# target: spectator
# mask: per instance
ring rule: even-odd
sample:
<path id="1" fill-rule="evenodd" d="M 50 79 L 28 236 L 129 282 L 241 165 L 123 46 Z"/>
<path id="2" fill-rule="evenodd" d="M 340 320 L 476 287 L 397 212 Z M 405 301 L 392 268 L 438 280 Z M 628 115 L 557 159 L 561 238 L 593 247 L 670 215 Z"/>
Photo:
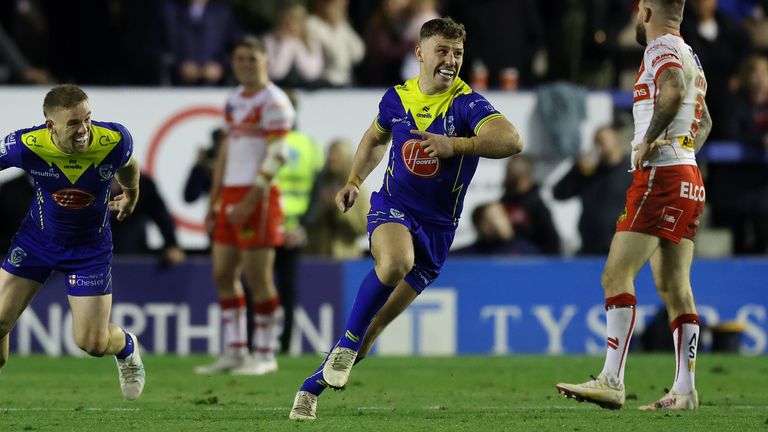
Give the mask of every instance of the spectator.
<path id="1" fill-rule="evenodd" d="M 293 130 L 285 136 L 288 147 L 288 159 L 277 175 L 277 182 L 281 192 L 281 204 L 285 220 L 285 240 L 283 245 L 276 248 L 275 261 L 275 273 L 280 301 L 284 311 L 284 323 L 280 341 L 281 352 L 286 353 L 290 346 L 293 324 L 293 311 L 295 307 L 296 277 L 299 271 L 299 263 L 302 252 L 307 243 L 306 216 L 310 203 L 315 180 L 322 169 L 324 157 L 322 147 L 306 134 Z M 298 106 L 293 93 L 287 92 L 294 107 Z"/>
<path id="2" fill-rule="evenodd" d="M 317 40 L 322 48 L 324 60 L 324 65 L 322 77 L 326 84 L 335 87 L 345 87 L 351 85 L 353 81 L 352 68 L 363 60 L 365 52 L 365 45 L 360 37 L 351 26 L 347 18 L 348 0 L 313 0 L 312 14 L 307 19 L 307 30 L 312 40 Z"/>
<path id="3" fill-rule="evenodd" d="M 161 261 L 168 265 L 177 265 L 186 259 L 185 253 L 178 245 L 175 232 L 175 223 L 158 191 L 155 183 L 149 175 L 142 173 L 139 183 L 140 195 L 132 216 L 119 223 L 111 224 L 114 247 L 113 254 L 148 254 L 153 252 L 149 246 L 147 238 L 147 223 L 152 222 L 158 227 L 163 240 L 163 246 L 161 250 Z M 112 196 L 121 193 L 120 186 L 116 180 L 112 182 Z M 117 215 L 113 214 L 112 219 Z"/>
<path id="4" fill-rule="evenodd" d="M 231 10 L 228 5 L 216 0 L 166 0 L 162 10 L 163 24 L 167 33 L 167 54 L 173 73 L 174 83 L 186 85 L 214 85 L 222 83 L 229 64 L 229 54 L 234 46 L 241 38 L 241 33 L 235 21 Z"/>
<path id="5" fill-rule="evenodd" d="M 717 10 L 718 0 L 694 0 L 688 4 L 681 28 L 681 34 L 697 55 L 704 69 L 707 81 L 706 102 L 714 123 L 709 139 L 722 139 L 727 137 L 727 125 L 731 123 L 729 106 L 731 105 L 730 90 L 730 82 L 736 73 L 739 64 L 744 60 L 751 50 L 751 45 L 749 37 L 745 30 L 728 15 Z"/>
<path id="6" fill-rule="evenodd" d="M 52 82 L 52 78 L 47 70 L 32 66 L 20 51 L 16 45 L 0 26 L 0 82 L 16 82 L 28 84 L 47 84 Z"/>
<path id="7" fill-rule="evenodd" d="M 476 240 L 472 245 L 453 251 L 452 255 L 489 255 L 510 256 L 539 254 L 539 249 L 528 241 L 517 238 L 512 224 L 503 205 L 499 202 L 490 202 L 477 206 L 472 213 L 472 223 L 476 233 Z"/>
<path id="8" fill-rule="evenodd" d="M 121 36 L 122 62 L 120 79 L 125 83 L 135 85 L 170 85 L 174 79 L 172 68 L 172 56 L 166 49 L 166 30 L 163 19 L 163 3 L 157 0 L 130 0 L 122 2 L 121 9 Z"/>
<path id="9" fill-rule="evenodd" d="M 184 189 L 184 201 L 191 204 L 202 196 L 208 194 L 211 188 L 212 182 L 212 174 L 217 155 L 222 142 L 225 138 L 224 129 L 218 128 L 211 133 L 211 146 L 207 148 L 202 148 L 198 149 L 197 159 L 188 176 Z"/>
<path id="10" fill-rule="evenodd" d="M 518 237 L 535 245 L 543 254 L 556 255 L 560 253 L 560 239 L 552 221 L 551 213 L 539 195 L 539 188 L 533 177 L 533 161 L 528 156 L 518 155 L 508 160 L 504 185 L 504 193 L 501 200 L 513 225 L 514 230 Z"/>
<path id="11" fill-rule="evenodd" d="M 571 169 L 554 187 L 553 194 L 556 199 L 563 200 L 578 196 L 582 204 L 582 212 L 578 226 L 581 242 L 580 255 L 607 255 L 614 232 L 616 221 L 624 207 L 626 192 L 632 181 L 632 177 L 627 171 L 630 166 L 630 156 L 623 151 L 617 132 L 611 126 L 605 126 L 598 129 L 594 137 L 594 148 L 589 152 L 579 157 Z"/>
<path id="12" fill-rule="evenodd" d="M 405 36 L 411 43 L 412 48 L 419 44 L 420 40 L 420 30 L 422 25 L 431 19 L 440 18 L 437 8 L 438 7 L 437 0 L 411 0 L 411 5 L 409 11 L 409 19 L 404 32 Z M 413 78 L 419 74 L 419 63 L 415 56 L 406 56 L 404 60 L 401 72 L 401 77 L 403 81 Z"/>
<path id="13" fill-rule="evenodd" d="M 460 0 L 451 0 L 447 8 L 447 15 L 452 17 L 463 23 L 471 37 L 466 40 L 464 65 L 472 65 L 481 62 L 487 67 L 489 87 L 499 87 L 501 70 L 513 68 L 518 69 L 520 86 L 529 86 L 535 81 L 533 67 L 536 58 L 542 57 L 545 44 L 544 33 L 536 0 L 476 0 L 472 1 Z M 499 47 L 501 32 L 504 40 L 510 42 L 504 44 L 503 49 Z M 462 76 L 467 76 L 472 68 L 464 66 Z"/>
<path id="14" fill-rule="evenodd" d="M 732 235 L 732 248 L 734 254 L 768 254 L 768 167 L 765 162 L 765 155 L 768 150 L 768 58 L 761 56 L 751 56 L 742 65 L 739 77 L 739 89 L 734 98 L 734 105 L 729 107 L 734 113 L 736 127 L 734 137 L 744 145 L 747 159 L 737 164 L 710 164 L 707 190 L 713 211 L 713 222 L 730 228 Z"/>
<path id="15" fill-rule="evenodd" d="M 400 73 L 405 56 L 412 51 L 412 43 L 406 36 L 403 31 L 407 23 L 407 17 L 409 0 L 381 0 L 374 14 L 370 19 L 365 33 L 366 55 L 358 78 L 360 83 L 367 86 L 390 86 L 401 82 Z"/>
<path id="16" fill-rule="evenodd" d="M 294 4 L 286 7 L 282 10 L 278 24 L 272 32 L 265 35 L 263 39 L 269 60 L 268 71 L 270 80 L 280 87 L 314 87 L 320 85 L 323 71 L 323 51 L 319 41 L 311 38 L 307 29 L 307 13 L 305 7 L 299 4 Z"/>
<path id="17" fill-rule="evenodd" d="M 359 238 L 366 233 L 368 207 L 363 205 L 354 206 L 345 213 L 340 212 L 335 202 L 335 193 L 347 183 L 347 176 L 352 164 L 352 152 L 349 143 L 343 140 L 334 140 L 328 149 L 326 166 L 316 181 L 311 204 L 307 219 L 309 241 L 306 253 L 310 255 L 338 258 L 358 258 L 364 253 L 358 244 Z M 364 203 L 367 198 L 367 192 L 361 187 L 359 200 Z"/>

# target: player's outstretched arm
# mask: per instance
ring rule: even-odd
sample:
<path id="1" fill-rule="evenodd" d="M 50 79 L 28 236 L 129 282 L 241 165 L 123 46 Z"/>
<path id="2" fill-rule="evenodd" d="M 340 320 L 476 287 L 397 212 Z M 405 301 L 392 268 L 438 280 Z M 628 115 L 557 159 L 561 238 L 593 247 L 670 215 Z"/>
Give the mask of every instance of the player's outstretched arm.
<path id="1" fill-rule="evenodd" d="M 498 117 L 487 122 L 478 132 L 477 136 L 468 138 L 460 137 L 453 137 L 416 130 L 410 130 L 412 134 L 419 135 L 424 139 L 420 144 L 427 154 L 433 157 L 446 158 L 458 155 L 469 155 L 497 159 L 508 157 L 520 153 L 523 148 L 522 138 L 516 128 L 506 118 Z"/>
<path id="2" fill-rule="evenodd" d="M 698 129 L 694 138 L 694 149 L 696 153 L 700 150 L 706 141 L 711 130 L 712 126 L 712 119 L 709 112 L 705 101 L 702 100 L 703 105 L 702 108 L 702 116 L 699 125 L 699 129 Z"/>
<path id="3" fill-rule="evenodd" d="M 139 197 L 139 185 L 140 171 L 139 164 L 132 156 L 128 163 L 117 170 L 116 175 L 117 180 L 124 192 L 112 198 L 109 203 L 109 210 L 118 212 L 117 220 L 122 221 L 133 212 Z"/>
<path id="4" fill-rule="evenodd" d="M 636 170 L 642 168 L 643 163 L 649 156 L 655 146 L 654 144 L 674 119 L 682 104 L 686 93 L 686 85 L 683 70 L 677 67 L 669 67 L 662 71 L 657 80 L 657 85 L 658 93 L 652 116 L 646 134 L 642 143 L 638 144 L 636 148 L 637 152 L 633 161 L 633 166 Z"/>
<path id="5" fill-rule="evenodd" d="M 390 133 L 382 132 L 376 125 L 375 120 L 365 133 L 358 146 L 346 185 L 337 192 L 335 199 L 337 206 L 341 212 L 346 212 L 354 204 L 359 194 L 359 187 L 372 170 L 379 164 L 385 153 L 391 137 Z"/>

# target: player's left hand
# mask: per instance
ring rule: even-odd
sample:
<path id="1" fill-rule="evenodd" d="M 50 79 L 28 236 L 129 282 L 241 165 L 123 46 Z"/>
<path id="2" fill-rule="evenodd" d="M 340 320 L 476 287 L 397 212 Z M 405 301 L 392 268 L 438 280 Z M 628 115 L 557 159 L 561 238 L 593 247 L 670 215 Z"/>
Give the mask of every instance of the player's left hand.
<path id="1" fill-rule="evenodd" d="M 429 156 L 437 158 L 448 158 L 455 155 L 453 148 L 453 142 L 451 138 L 444 135 L 436 134 L 428 132 L 416 130 L 410 130 L 411 134 L 417 135 L 423 138 L 420 145 Z"/>
<path id="2" fill-rule="evenodd" d="M 662 139 L 660 138 L 651 143 L 643 142 L 635 146 L 636 153 L 632 165 L 633 169 L 642 169 L 644 162 L 649 159 L 651 152 L 655 149 L 660 147 L 664 145 L 671 145 L 671 140 L 667 139 Z"/>
<path id="3" fill-rule="evenodd" d="M 111 198 L 108 204 L 109 210 L 118 212 L 116 217 L 118 221 L 122 221 L 134 211 L 136 205 L 137 199 L 133 199 L 129 198 L 126 194 L 122 193 Z"/>

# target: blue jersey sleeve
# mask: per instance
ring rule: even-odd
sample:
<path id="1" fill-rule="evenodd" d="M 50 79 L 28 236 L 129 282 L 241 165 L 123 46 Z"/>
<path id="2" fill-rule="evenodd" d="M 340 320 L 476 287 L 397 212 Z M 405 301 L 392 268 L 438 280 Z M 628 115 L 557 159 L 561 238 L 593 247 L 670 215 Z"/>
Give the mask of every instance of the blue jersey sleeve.
<path id="1" fill-rule="evenodd" d="M 473 93 L 466 95 L 461 108 L 463 112 L 465 120 L 473 132 L 473 135 L 477 135 L 482 127 L 490 120 L 500 117 L 503 117 L 487 99 L 478 93 Z"/>
<path id="2" fill-rule="evenodd" d="M 392 102 L 393 104 L 392 98 L 396 96 L 396 92 L 390 88 L 383 96 L 379 104 L 379 109 L 376 121 L 376 127 L 382 132 L 389 133 L 392 129 Z"/>
<path id="3" fill-rule="evenodd" d="M 13 132 L 2 139 L 0 143 L 0 170 L 12 167 L 22 167 L 22 148 L 23 146 L 18 143 L 18 136 L 17 132 Z"/>
<path id="4" fill-rule="evenodd" d="M 117 123 L 113 123 L 113 125 L 120 133 L 122 138 L 120 143 L 121 147 L 120 152 L 121 150 L 120 161 L 119 166 L 121 167 L 128 163 L 133 153 L 133 141 L 132 136 L 128 130 L 122 125 Z"/>

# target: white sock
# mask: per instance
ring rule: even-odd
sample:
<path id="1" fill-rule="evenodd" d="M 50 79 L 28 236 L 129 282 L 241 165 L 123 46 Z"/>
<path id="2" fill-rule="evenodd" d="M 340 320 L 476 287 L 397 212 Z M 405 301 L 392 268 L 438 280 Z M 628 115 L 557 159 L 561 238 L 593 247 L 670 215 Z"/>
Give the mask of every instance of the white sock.
<path id="1" fill-rule="evenodd" d="M 222 307 L 221 312 L 221 319 L 223 335 L 224 348 L 224 352 L 229 352 L 241 356 L 246 355 L 248 346 L 247 342 L 246 319 L 246 310 L 243 304 L 229 307 Z"/>
<path id="2" fill-rule="evenodd" d="M 635 306 L 621 306 L 619 307 L 609 307 L 606 313 L 607 321 L 607 349 L 604 366 L 601 374 L 606 376 L 610 379 L 617 379 L 619 383 L 624 383 L 624 373 L 628 349 L 635 323 Z"/>
<path id="3" fill-rule="evenodd" d="M 675 380 L 672 389 L 677 392 L 683 394 L 690 393 L 695 387 L 695 364 L 696 360 L 700 326 L 697 322 L 685 322 L 677 325 L 673 330 L 673 335 L 676 358 L 676 365 Z"/>
<path id="4" fill-rule="evenodd" d="M 282 307 L 279 306 L 270 313 L 260 313 L 254 314 L 254 328 L 253 350 L 262 360 L 270 361 L 275 358 L 275 354 L 279 349 L 279 338 L 283 330 L 284 313 Z"/>

